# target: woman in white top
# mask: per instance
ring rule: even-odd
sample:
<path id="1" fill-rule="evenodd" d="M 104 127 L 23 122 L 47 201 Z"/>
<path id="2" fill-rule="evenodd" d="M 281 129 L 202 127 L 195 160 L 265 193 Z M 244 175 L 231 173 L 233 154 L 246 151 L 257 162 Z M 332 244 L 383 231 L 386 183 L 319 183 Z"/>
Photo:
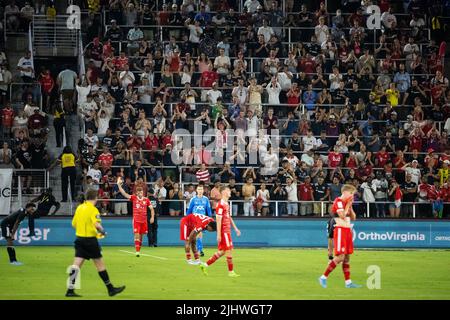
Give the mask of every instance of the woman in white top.
<path id="1" fill-rule="evenodd" d="M 279 95 L 280 95 L 282 89 L 281 86 L 278 82 L 276 77 L 272 77 L 272 81 L 266 86 L 266 90 L 269 96 L 268 99 L 268 103 L 271 105 L 279 105 L 280 103 Z"/>
<path id="2" fill-rule="evenodd" d="M 337 143 L 336 141 L 336 145 L 338 148 L 338 152 L 341 153 L 348 153 L 347 138 L 345 134 L 340 134 Z"/>
<path id="3" fill-rule="evenodd" d="M 90 93 L 91 89 L 91 85 L 88 85 L 88 84 L 84 75 L 82 76 L 83 80 L 81 86 L 78 84 L 80 84 L 80 80 L 78 77 L 76 80 L 76 89 L 78 94 L 77 101 L 77 105 L 80 106 L 85 102 L 87 101 L 87 95 Z"/>
<path id="4" fill-rule="evenodd" d="M 17 137 L 18 132 L 22 130 L 26 135 L 27 137 L 28 135 L 28 118 L 25 114 L 23 110 L 19 110 L 18 114 L 14 119 L 12 131 L 14 133 L 14 137 Z"/>
<path id="5" fill-rule="evenodd" d="M 193 72 L 194 71 L 192 67 L 191 69 L 190 66 L 185 64 L 183 67 L 182 72 L 179 73 L 179 74 L 181 78 L 181 85 L 183 86 L 187 83 L 191 83 Z"/>
<path id="6" fill-rule="evenodd" d="M 101 138 L 105 136 L 106 132 L 109 127 L 109 123 L 111 119 L 111 114 L 104 108 L 102 106 L 97 114 L 97 124 L 98 122 L 97 136 Z"/>
<path id="7" fill-rule="evenodd" d="M 266 189 L 266 186 L 263 182 L 256 194 L 257 212 L 258 217 L 259 216 L 266 216 L 269 211 L 269 205 L 270 195 L 269 190 Z"/>

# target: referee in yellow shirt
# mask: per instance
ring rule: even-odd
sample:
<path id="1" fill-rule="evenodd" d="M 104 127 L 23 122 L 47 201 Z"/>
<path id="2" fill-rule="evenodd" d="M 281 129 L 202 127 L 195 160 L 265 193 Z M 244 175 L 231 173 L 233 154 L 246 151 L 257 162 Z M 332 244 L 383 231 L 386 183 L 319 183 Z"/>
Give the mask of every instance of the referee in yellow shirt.
<path id="1" fill-rule="evenodd" d="M 93 259 L 95 265 L 101 278 L 105 284 L 108 290 L 109 296 L 113 296 L 123 291 L 126 286 L 114 287 L 110 281 L 105 265 L 102 258 L 101 249 L 97 239 L 98 236 L 103 236 L 106 234 L 101 224 L 100 215 L 99 210 L 95 207 L 97 200 L 97 191 L 91 189 L 86 192 L 86 201 L 77 207 L 74 217 L 72 221 L 72 225 L 76 230 L 75 251 L 75 258 L 73 264 L 70 268 L 68 289 L 66 293 L 66 297 L 81 297 L 74 292 L 77 276 L 85 260 Z"/>

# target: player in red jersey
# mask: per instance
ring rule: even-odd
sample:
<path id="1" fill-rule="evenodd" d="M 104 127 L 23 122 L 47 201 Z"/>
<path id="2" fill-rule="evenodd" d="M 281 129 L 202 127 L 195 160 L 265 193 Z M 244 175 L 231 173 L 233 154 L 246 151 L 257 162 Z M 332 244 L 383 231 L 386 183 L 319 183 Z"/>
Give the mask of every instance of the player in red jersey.
<path id="1" fill-rule="evenodd" d="M 217 234 L 218 250 L 206 263 L 202 263 L 200 266 L 204 274 L 207 275 L 206 268 L 224 255 L 226 255 L 229 274 L 230 277 L 237 277 L 240 276 L 233 271 L 232 253 L 233 245 L 231 235 L 231 227 L 232 225 L 238 237 L 242 233 L 236 226 L 231 216 L 230 206 L 228 202 L 231 195 L 230 187 L 224 186 L 219 189 L 222 197 L 216 207 Z"/>
<path id="2" fill-rule="evenodd" d="M 211 231 L 217 231 L 216 223 L 213 218 L 200 214 L 189 214 L 181 219 L 180 224 L 180 240 L 185 241 L 185 251 L 188 264 L 192 264 L 196 265 L 200 264 L 199 254 L 196 243 L 197 235 L 204 230 Z M 194 255 L 194 261 L 191 260 L 191 248 Z"/>
<path id="3" fill-rule="evenodd" d="M 136 195 L 129 195 L 122 187 L 123 182 L 121 177 L 118 177 L 117 183 L 119 191 L 123 196 L 131 201 L 133 205 L 133 221 L 134 239 L 136 252 L 136 256 L 139 257 L 142 243 L 142 238 L 143 234 L 147 234 L 148 230 L 147 217 L 147 207 L 149 207 L 151 212 L 151 216 L 150 221 L 151 225 L 154 222 L 155 212 L 150 200 L 146 197 L 144 197 L 143 189 L 140 187 L 136 187 Z"/>
<path id="4" fill-rule="evenodd" d="M 338 215 L 335 219 L 335 224 L 333 238 L 335 254 L 334 259 L 330 261 L 328 266 L 323 275 L 319 279 L 319 283 L 323 288 L 327 288 L 327 279 L 329 275 L 336 267 L 336 266 L 342 262 L 343 271 L 344 275 L 346 288 L 360 288 L 361 286 L 353 283 L 350 279 L 350 256 L 353 252 L 353 241 L 350 221 L 356 219 L 356 215 L 352 207 L 354 195 L 357 189 L 352 185 L 345 184 L 341 189 L 342 195 L 335 199 L 331 210 L 333 214 Z"/>

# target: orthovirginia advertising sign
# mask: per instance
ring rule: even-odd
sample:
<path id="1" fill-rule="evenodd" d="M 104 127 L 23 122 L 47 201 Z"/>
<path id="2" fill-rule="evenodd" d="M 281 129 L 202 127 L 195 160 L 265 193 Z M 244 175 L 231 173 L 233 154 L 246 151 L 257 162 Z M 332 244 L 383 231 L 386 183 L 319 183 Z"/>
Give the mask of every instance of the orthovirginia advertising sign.
<path id="1" fill-rule="evenodd" d="M 355 248 L 450 248 L 450 221 L 392 221 L 386 220 L 378 221 L 357 220 L 354 225 L 354 232 Z M 233 241 L 236 247 L 325 247 L 327 244 L 326 219 L 281 219 L 236 219 L 236 222 L 242 233 L 241 237 L 234 236 Z M 66 218 L 56 219 L 43 218 L 36 221 L 36 235 L 30 238 L 27 224 L 23 223 L 16 234 L 16 243 L 20 245 L 72 245 L 74 240 L 74 232 L 71 226 L 71 220 Z M 101 240 L 101 245 L 133 245 L 131 219 L 118 218 L 116 219 L 104 219 L 103 223 L 108 233 L 107 237 Z M 184 245 L 179 239 L 179 220 L 159 218 L 158 245 Z M 204 245 L 215 245 L 216 236 L 212 233 L 204 232 Z M 0 240 L 1 245 L 5 244 L 4 238 Z"/>

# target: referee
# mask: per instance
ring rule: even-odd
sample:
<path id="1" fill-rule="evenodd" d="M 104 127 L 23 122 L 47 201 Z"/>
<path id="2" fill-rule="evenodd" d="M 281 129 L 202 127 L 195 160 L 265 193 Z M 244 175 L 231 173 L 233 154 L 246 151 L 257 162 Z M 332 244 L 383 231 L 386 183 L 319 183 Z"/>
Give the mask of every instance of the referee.
<path id="1" fill-rule="evenodd" d="M 105 284 L 108 290 L 109 296 L 113 296 L 123 291 L 126 286 L 114 287 L 110 281 L 105 265 L 102 258 L 101 249 L 96 237 L 101 237 L 106 234 L 101 224 L 100 215 L 99 210 L 95 207 L 97 200 L 97 190 L 89 189 L 86 193 L 86 201 L 78 206 L 71 224 L 76 230 L 75 251 L 75 258 L 73 264 L 70 268 L 68 289 L 66 293 L 66 297 L 81 297 L 74 292 L 75 284 L 78 274 L 85 260 L 92 259 L 101 278 Z"/>
<path id="2" fill-rule="evenodd" d="M 27 216 L 33 216 L 35 209 L 35 205 L 32 203 L 28 203 L 25 208 L 22 208 L 4 218 L 0 224 L 2 237 L 4 237 L 7 241 L 7 250 L 10 260 L 10 264 L 18 266 L 22 265 L 22 263 L 17 261 L 16 254 L 13 242 L 14 242 L 14 236 L 17 231 L 20 224 Z"/>

